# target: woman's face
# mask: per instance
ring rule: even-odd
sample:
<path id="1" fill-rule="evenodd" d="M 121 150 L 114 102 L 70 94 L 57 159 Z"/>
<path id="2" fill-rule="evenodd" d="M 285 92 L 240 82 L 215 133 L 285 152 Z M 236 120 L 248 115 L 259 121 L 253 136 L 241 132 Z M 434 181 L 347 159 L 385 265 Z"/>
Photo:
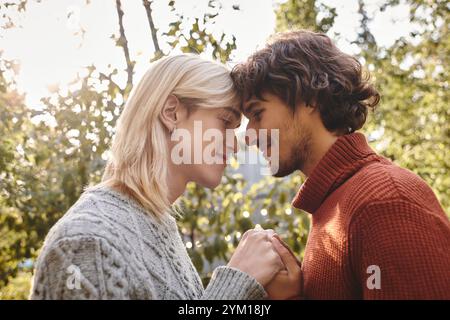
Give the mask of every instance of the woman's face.
<path id="1" fill-rule="evenodd" d="M 180 118 L 176 128 L 171 136 L 171 159 L 179 173 L 186 177 L 187 181 L 192 181 L 202 186 L 210 188 L 215 188 L 220 182 L 228 160 L 233 154 L 237 152 L 237 142 L 234 130 L 240 125 L 241 115 L 240 111 L 236 108 L 198 108 L 188 114 L 187 112 Z"/>

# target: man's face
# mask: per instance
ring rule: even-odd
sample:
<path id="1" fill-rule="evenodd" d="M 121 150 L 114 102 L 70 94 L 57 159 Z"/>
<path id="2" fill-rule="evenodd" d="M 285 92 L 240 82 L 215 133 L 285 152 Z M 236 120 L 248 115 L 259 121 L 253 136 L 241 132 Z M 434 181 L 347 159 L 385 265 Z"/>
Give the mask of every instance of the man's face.
<path id="1" fill-rule="evenodd" d="M 272 173 L 276 177 L 283 177 L 290 174 L 296 170 L 302 170 L 310 155 L 311 145 L 311 129 L 307 119 L 306 107 L 303 105 L 298 106 L 294 113 L 281 99 L 274 95 L 269 93 L 264 93 L 262 96 L 264 100 L 253 98 L 244 103 L 243 110 L 244 115 L 250 120 L 247 126 L 247 136 L 252 136 L 248 131 L 252 129 L 256 131 L 256 139 L 247 139 L 247 144 L 252 146 L 256 144 L 265 157 L 271 162 L 271 144 L 274 140 L 270 135 L 272 129 L 278 129 L 279 134 L 278 149 L 279 147 L 278 171 Z M 267 145 L 261 143 L 259 134 L 261 129 L 267 129 Z"/>

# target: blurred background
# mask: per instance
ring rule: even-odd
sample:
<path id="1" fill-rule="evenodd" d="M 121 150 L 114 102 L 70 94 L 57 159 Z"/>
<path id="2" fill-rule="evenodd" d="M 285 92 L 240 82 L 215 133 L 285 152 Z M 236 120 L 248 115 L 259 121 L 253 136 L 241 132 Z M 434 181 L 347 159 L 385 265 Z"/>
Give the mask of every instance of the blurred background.
<path id="1" fill-rule="evenodd" d="M 448 215 L 450 211 L 450 146 L 449 75 L 448 70 L 450 53 L 449 20 L 450 2 L 442 0 L 198 0 L 0 0 L 0 299 L 27 299 L 33 266 L 48 230 L 79 197 L 84 186 L 95 184 L 100 180 L 116 122 L 131 89 L 155 59 L 177 52 L 193 52 L 232 66 L 263 46 L 270 35 L 277 32 L 302 28 L 327 33 L 343 51 L 356 55 L 372 77 L 382 95 L 381 105 L 370 116 L 364 130 L 373 148 L 386 157 L 420 175 L 433 189 Z M 188 252 L 206 285 L 214 266 L 228 260 L 243 233 L 257 224 L 277 231 L 301 258 L 308 234 L 310 215 L 291 208 L 290 202 L 304 179 L 299 172 L 283 179 L 261 176 L 257 165 L 240 165 L 238 156 L 227 169 L 221 185 L 213 191 L 191 184 L 180 202 L 184 212 L 179 224 Z"/>

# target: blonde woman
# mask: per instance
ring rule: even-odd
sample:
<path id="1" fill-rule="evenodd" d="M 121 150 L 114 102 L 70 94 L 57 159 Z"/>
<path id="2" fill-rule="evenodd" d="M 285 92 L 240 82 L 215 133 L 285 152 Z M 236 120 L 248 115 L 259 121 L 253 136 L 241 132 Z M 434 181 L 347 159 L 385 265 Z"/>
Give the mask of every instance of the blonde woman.
<path id="1" fill-rule="evenodd" d="M 31 294 L 31 299 L 259 299 L 268 296 L 264 288 L 284 267 L 270 230 L 251 230 L 245 234 L 228 265 L 217 267 L 208 286 L 205 290 L 182 242 L 170 207 L 184 191 L 187 183 L 193 181 L 205 187 L 214 188 L 220 183 L 225 166 L 224 161 L 192 161 L 207 148 L 207 143 L 195 140 L 195 132 L 200 124 L 204 133 L 211 128 L 226 135 L 226 130 L 239 126 L 240 116 L 237 98 L 228 70 L 222 65 L 191 55 L 178 55 L 164 58 L 154 63 L 134 89 L 118 121 L 116 132 L 102 183 L 86 190 L 80 198 L 49 232 L 37 261 Z M 227 155 L 235 151 L 234 135 L 231 143 L 225 138 L 211 154 L 214 159 L 226 160 Z"/>

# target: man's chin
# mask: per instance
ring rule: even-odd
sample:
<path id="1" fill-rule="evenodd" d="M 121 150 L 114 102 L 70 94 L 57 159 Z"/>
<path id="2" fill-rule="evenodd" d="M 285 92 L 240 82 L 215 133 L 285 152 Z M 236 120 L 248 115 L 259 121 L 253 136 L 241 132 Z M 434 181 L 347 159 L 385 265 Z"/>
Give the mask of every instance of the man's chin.
<path id="1" fill-rule="evenodd" d="M 293 168 L 289 168 L 280 166 L 277 171 L 273 170 L 272 171 L 272 176 L 274 177 L 281 178 L 289 175 L 295 171 L 297 169 Z"/>

